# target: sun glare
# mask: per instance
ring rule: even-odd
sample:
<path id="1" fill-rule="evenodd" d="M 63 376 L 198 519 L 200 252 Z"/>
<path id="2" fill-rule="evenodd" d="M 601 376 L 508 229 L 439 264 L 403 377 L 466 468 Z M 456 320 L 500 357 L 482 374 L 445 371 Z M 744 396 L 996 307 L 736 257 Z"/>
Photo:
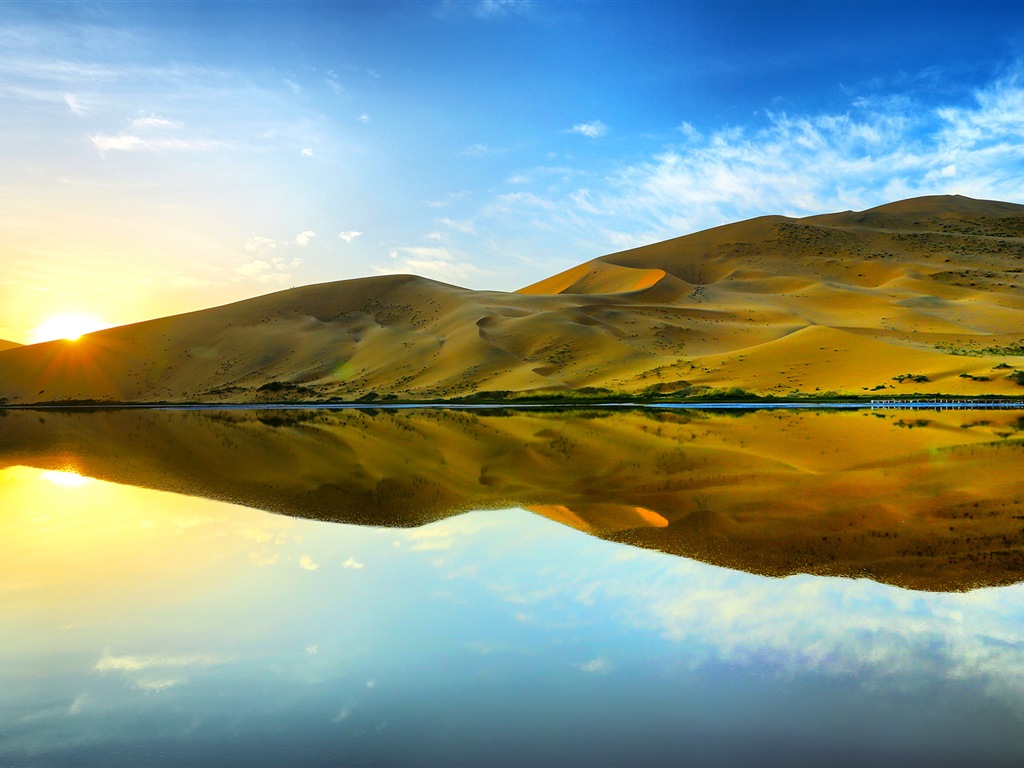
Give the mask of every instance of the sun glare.
<path id="1" fill-rule="evenodd" d="M 60 339 L 71 341 L 76 341 L 84 334 L 110 327 L 110 325 L 94 315 L 82 313 L 64 313 L 50 318 L 35 328 L 31 333 L 30 343 L 38 343 Z"/>
<path id="2" fill-rule="evenodd" d="M 69 488 L 78 488 L 91 482 L 92 478 L 85 477 L 74 471 L 68 470 L 45 470 L 40 473 L 40 478 L 56 485 Z"/>

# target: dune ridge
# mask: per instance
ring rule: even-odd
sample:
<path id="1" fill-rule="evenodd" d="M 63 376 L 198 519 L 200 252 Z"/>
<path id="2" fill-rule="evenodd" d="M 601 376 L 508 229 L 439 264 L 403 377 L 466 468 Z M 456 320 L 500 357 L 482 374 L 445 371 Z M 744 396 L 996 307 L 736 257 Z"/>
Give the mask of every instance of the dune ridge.
<path id="1" fill-rule="evenodd" d="M 174 402 L 341 401 L 385 397 L 431 400 L 490 392 L 532 393 L 594 388 L 629 393 L 742 389 L 759 395 L 823 394 L 888 396 L 915 393 L 1015 396 L 1024 392 L 1013 378 L 1024 364 L 1024 205 L 951 196 L 913 198 L 868 210 L 795 218 L 764 216 L 597 258 L 512 293 L 470 290 L 410 275 L 374 277 L 294 288 L 219 307 L 90 333 L 76 342 L 59 341 L 0 350 L 0 399 L 10 404 L 69 401 Z"/>

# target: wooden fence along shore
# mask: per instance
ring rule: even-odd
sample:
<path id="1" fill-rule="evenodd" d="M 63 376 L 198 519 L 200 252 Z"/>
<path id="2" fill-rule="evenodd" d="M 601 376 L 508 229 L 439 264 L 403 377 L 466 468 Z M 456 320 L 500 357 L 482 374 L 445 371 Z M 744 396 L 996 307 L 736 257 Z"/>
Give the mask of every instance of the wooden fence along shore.
<path id="1" fill-rule="evenodd" d="M 1017 399 L 940 399 L 918 400 L 884 399 L 871 399 L 871 408 L 917 408 L 940 409 L 978 409 L 995 408 L 1018 409 L 1024 408 L 1024 401 Z"/>

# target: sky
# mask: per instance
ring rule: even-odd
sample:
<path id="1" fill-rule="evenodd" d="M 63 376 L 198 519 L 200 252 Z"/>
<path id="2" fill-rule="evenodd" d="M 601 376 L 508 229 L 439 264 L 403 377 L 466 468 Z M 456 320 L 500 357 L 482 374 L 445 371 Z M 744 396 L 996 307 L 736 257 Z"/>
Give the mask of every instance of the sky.
<path id="1" fill-rule="evenodd" d="M 7 2 L 0 0 L 0 339 L 29 343 L 56 314 L 84 313 L 118 325 L 217 305 L 298 285 L 405 272 L 477 289 L 514 290 L 594 257 L 762 214 L 806 215 L 865 208 L 916 195 L 953 193 L 1024 203 L 1024 4 L 1011 2 L 565 2 L 538 0 L 420 0 L 416 2 Z"/>

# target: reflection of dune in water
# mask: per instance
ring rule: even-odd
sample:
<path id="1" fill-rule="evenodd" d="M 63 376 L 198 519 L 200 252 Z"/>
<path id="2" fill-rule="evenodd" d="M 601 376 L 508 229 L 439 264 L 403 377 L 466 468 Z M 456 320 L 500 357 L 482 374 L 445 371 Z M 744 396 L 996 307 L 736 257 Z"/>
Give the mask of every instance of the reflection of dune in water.
<path id="1" fill-rule="evenodd" d="M 85 476 L 234 502 L 285 514 L 367 525 L 414 526 L 472 509 L 521 506 L 564 524 L 604 537 L 758 573 L 780 575 L 798 572 L 859 576 L 920 589 L 958 589 L 1019 581 L 1024 564 L 1024 481 L 1019 470 L 1024 438 L 1017 413 L 1007 412 L 664 412 L 613 410 L 576 412 L 352 411 L 233 411 L 191 412 L 126 410 L 89 413 L 7 411 L 0 434 L 0 466 L 22 464 L 56 470 L 72 465 Z"/>

